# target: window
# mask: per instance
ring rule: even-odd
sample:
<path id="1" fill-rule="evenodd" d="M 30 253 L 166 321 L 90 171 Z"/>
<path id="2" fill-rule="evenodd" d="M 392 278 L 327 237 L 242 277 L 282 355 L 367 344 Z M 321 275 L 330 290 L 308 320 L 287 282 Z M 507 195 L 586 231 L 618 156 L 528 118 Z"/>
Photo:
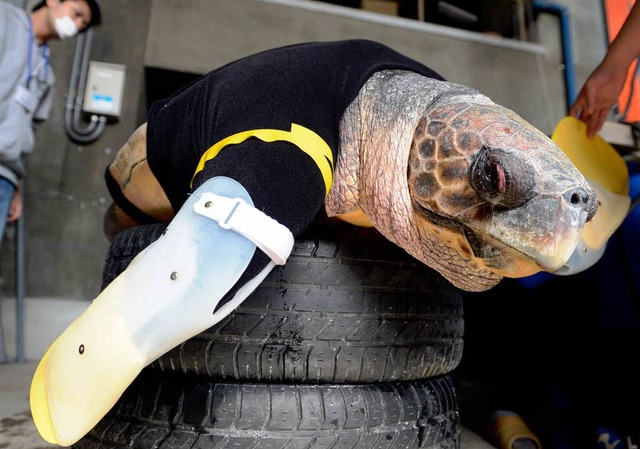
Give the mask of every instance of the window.
<path id="1" fill-rule="evenodd" d="M 428 22 L 446 26 L 522 40 L 530 40 L 528 28 L 533 16 L 531 5 L 531 0 L 317 0 L 328 3 Z"/>

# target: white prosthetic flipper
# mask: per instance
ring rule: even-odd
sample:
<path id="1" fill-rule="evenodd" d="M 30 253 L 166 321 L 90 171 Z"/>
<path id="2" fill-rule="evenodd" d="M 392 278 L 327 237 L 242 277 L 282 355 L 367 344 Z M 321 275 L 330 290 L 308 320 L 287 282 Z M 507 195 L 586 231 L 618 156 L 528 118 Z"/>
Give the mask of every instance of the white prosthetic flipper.
<path id="1" fill-rule="evenodd" d="M 68 446 L 82 438 L 113 406 L 125 390 L 145 366 L 177 345 L 205 330 L 225 317 L 245 299 L 277 264 L 285 264 L 295 241 L 288 229 L 255 208 L 246 190 L 231 178 L 217 177 L 207 181 L 193 193 L 170 224 L 164 235 L 136 257 L 132 262 L 51 345 L 37 367 L 31 384 L 30 401 L 33 419 L 41 436 L 50 443 Z M 238 280 L 249 264 L 257 247 L 266 252 L 272 259 L 265 269 L 241 288 L 230 301 L 213 313 L 218 303 Z"/>

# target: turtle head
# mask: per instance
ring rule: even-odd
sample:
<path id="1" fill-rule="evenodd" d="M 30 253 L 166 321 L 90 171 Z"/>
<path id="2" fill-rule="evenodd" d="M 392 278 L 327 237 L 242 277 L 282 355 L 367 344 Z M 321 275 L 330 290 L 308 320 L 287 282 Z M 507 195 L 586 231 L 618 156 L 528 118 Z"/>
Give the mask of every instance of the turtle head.
<path id="1" fill-rule="evenodd" d="M 458 280 L 461 271 L 472 279 L 482 272 L 494 273 L 496 279 L 525 277 L 540 271 L 555 272 L 564 266 L 580 240 L 585 223 L 595 215 L 598 206 L 596 194 L 580 172 L 552 140 L 512 111 L 495 104 L 483 96 L 467 95 L 453 101 L 438 101 L 418 120 L 409 155 L 408 181 L 415 222 L 425 238 L 433 238 L 434 233 L 452 249 L 453 257 L 440 271 L 447 277 L 447 271 L 455 272 Z M 468 290 L 482 290 L 486 288 L 472 284 L 470 279 L 470 286 L 458 281 L 458 286 Z"/>

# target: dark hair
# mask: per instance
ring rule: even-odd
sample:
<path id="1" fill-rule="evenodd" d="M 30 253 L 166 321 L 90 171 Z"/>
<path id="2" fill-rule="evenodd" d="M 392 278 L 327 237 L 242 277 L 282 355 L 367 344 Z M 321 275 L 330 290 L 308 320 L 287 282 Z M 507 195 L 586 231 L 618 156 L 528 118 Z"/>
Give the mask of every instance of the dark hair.
<path id="1" fill-rule="evenodd" d="M 101 11 L 97 0 L 77 0 L 80 1 L 84 1 L 89 6 L 91 13 L 91 19 L 87 27 L 87 29 L 94 26 L 100 25 L 101 21 Z M 32 12 L 38 10 L 46 5 L 46 0 L 42 0 L 36 4 L 31 10 Z M 62 0 L 60 1 L 66 1 Z"/>

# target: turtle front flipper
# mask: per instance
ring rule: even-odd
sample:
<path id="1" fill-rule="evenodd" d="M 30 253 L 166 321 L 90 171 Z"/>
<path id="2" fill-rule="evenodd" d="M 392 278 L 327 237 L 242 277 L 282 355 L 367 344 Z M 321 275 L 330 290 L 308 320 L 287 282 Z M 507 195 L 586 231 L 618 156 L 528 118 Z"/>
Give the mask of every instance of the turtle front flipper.
<path id="1" fill-rule="evenodd" d="M 54 342 L 38 365 L 31 384 L 30 401 L 34 422 L 41 436 L 50 443 L 68 446 L 82 438 L 111 408 L 143 368 L 162 354 L 221 320 L 252 292 L 276 264 L 284 264 L 293 246 L 293 237 L 288 229 L 254 208 L 250 197 L 242 186 L 231 178 L 217 177 L 206 182 L 191 195 L 162 236 L 135 259 Z M 231 300 L 215 310 L 219 302 L 237 282 L 253 257 L 257 245 L 273 259 L 257 276 L 239 288 Z"/>

